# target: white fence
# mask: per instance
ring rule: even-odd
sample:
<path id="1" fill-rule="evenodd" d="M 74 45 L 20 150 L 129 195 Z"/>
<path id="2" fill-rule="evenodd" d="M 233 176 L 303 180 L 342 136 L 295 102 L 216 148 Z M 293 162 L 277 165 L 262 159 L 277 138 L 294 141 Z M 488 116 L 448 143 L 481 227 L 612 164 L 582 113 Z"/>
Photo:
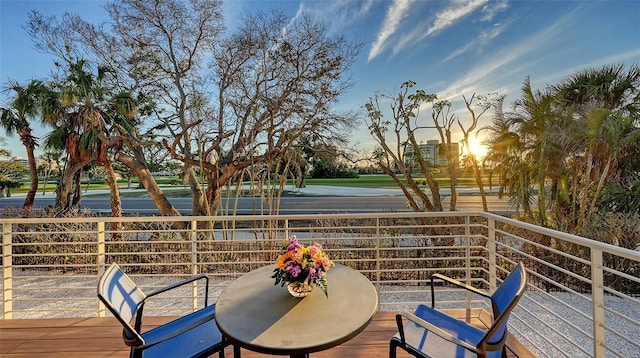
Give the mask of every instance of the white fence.
<path id="1" fill-rule="evenodd" d="M 631 356 L 640 351 L 640 277 L 640 253 L 486 213 L 470 212 L 443 212 L 439 213 L 412 213 L 201 217 L 153 217 L 54 219 L 2 219 L 2 319 L 83 316 L 105 316 L 106 311 L 96 298 L 96 280 L 109 263 L 118 262 L 146 292 L 192 274 L 205 273 L 212 279 L 209 295 L 213 301 L 231 280 L 253 269 L 273 262 L 286 238 L 295 233 L 301 241 L 317 241 L 323 245 L 333 260 L 359 270 L 373 282 L 379 293 L 380 310 L 412 309 L 419 303 L 430 302 L 429 279 L 436 272 L 463 280 L 477 287 L 493 291 L 516 262 L 524 262 L 528 272 L 528 290 L 509 323 L 511 332 L 539 356 L 557 357 L 594 356 Z M 202 301 L 203 288 L 194 285 L 171 297 L 160 297 L 152 307 L 156 314 L 171 314 L 192 309 Z M 443 308 L 481 307 L 491 311 L 486 301 L 439 286 L 436 303 Z"/>

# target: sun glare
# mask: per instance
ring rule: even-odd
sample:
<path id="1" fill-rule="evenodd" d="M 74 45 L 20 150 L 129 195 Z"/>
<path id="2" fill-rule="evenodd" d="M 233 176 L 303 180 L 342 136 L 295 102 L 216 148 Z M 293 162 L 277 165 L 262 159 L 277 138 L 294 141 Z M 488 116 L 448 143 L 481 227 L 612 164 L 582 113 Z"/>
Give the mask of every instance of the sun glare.
<path id="1" fill-rule="evenodd" d="M 481 144 L 481 140 L 471 138 L 469 142 L 470 151 L 475 155 L 477 159 L 481 159 L 485 157 L 487 153 L 487 149 L 485 145 Z"/>

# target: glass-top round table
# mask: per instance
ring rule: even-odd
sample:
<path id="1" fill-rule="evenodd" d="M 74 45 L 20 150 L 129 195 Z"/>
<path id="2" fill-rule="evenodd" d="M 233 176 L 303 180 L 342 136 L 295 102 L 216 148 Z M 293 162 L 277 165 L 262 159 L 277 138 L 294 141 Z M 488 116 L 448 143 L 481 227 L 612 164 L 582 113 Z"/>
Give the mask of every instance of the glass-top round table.
<path id="1" fill-rule="evenodd" d="M 325 350 L 343 343 L 354 337 L 368 325 L 378 309 L 378 298 L 376 290 L 370 281 L 359 272 L 339 264 L 327 271 L 328 296 L 317 286 L 310 295 L 303 298 L 294 298 L 288 293 L 287 288 L 276 285 L 271 277 L 276 265 L 269 265 L 250 272 L 233 281 L 222 293 L 217 300 L 215 312 L 217 324 L 220 330 L 234 345 L 262 353 L 295 357 L 307 357 L 309 353 Z"/>

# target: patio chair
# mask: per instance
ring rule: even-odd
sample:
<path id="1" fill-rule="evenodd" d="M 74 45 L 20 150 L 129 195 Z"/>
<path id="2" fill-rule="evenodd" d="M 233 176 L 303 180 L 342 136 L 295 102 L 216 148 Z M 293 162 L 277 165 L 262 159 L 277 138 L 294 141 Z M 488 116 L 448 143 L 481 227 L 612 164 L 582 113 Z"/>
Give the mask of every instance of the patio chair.
<path id="1" fill-rule="evenodd" d="M 144 294 L 115 262 L 104 272 L 99 281 L 97 291 L 98 297 L 123 326 L 123 337 L 125 344 L 131 347 L 130 358 L 169 357 L 205 357 L 219 351 L 219 357 L 224 358 L 224 349 L 229 343 L 222 335 L 215 322 L 215 305 L 207 305 L 209 279 L 206 275 L 199 275 L 163 288 L 148 295 Z M 206 282 L 204 307 L 196 311 L 183 316 L 145 332 L 141 332 L 144 306 L 148 298 L 201 279 Z"/>
<path id="2" fill-rule="evenodd" d="M 414 313 L 402 312 L 396 315 L 396 319 L 399 332 L 390 341 L 389 358 L 396 358 L 396 348 L 401 348 L 416 357 L 506 357 L 504 346 L 507 336 L 507 321 L 512 310 L 516 305 L 523 293 L 526 285 L 526 272 L 523 264 L 519 263 L 504 281 L 500 287 L 491 295 L 483 291 L 442 275 L 436 274 L 431 277 L 431 292 L 432 300 L 431 307 L 420 304 Z M 438 279 L 490 299 L 493 313 L 493 322 L 487 330 L 480 329 L 435 309 L 434 279 Z"/>

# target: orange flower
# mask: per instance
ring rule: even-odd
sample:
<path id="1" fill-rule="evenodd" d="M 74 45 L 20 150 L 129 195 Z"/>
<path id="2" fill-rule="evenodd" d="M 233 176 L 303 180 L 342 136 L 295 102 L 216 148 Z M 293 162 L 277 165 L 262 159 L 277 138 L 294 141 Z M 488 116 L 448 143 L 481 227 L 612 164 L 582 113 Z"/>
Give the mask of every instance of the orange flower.
<path id="1" fill-rule="evenodd" d="M 289 262 L 293 256 L 293 252 L 289 251 L 288 251 L 283 254 L 279 256 L 277 260 L 277 264 L 280 269 L 284 269 L 288 264 L 288 260 Z"/>

